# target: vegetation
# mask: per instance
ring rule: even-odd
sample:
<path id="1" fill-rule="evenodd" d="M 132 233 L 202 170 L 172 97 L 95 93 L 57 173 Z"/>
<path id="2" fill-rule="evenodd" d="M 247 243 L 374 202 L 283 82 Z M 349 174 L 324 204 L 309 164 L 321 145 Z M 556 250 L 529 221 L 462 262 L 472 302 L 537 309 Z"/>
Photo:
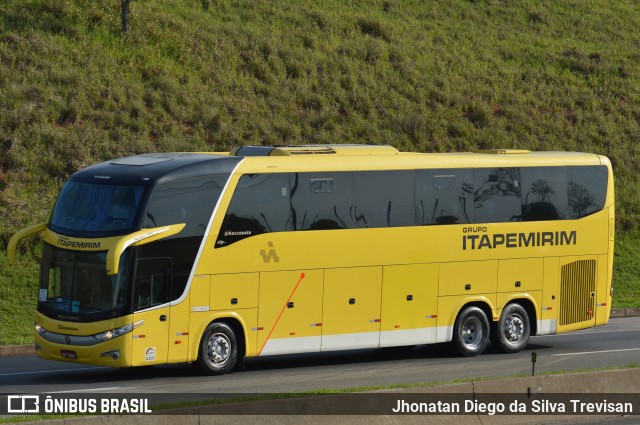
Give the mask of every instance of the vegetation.
<path id="1" fill-rule="evenodd" d="M 640 239 L 637 235 L 619 232 L 616 242 L 614 262 L 613 307 L 634 307 L 636 308 L 640 306 L 640 279 L 637 274 L 640 270 Z"/>
<path id="2" fill-rule="evenodd" d="M 15 230 L 46 220 L 61 183 L 77 169 L 110 158 L 152 151 L 223 150 L 242 144 L 358 143 L 391 144 L 402 150 L 431 152 L 499 148 L 588 151 L 608 155 L 616 171 L 618 250 L 615 277 L 616 294 L 628 294 L 615 305 L 639 305 L 640 279 L 635 275 L 640 218 L 640 57 L 637 53 L 639 10 L 633 1 L 571 0 L 565 2 L 460 0 L 446 2 L 361 0 L 357 1 L 307 0 L 292 2 L 224 0 L 131 1 L 129 31 L 122 35 L 120 2 L 98 2 L 87 0 L 6 0 L 0 7 L 0 253 Z M 4 254 L 0 254 L 0 321 L 28 325 L 35 296 L 37 244 L 24 245 L 19 267 L 8 270 Z M 7 330 L 5 324 L 0 331 L 0 344 L 26 342 L 30 335 Z"/>

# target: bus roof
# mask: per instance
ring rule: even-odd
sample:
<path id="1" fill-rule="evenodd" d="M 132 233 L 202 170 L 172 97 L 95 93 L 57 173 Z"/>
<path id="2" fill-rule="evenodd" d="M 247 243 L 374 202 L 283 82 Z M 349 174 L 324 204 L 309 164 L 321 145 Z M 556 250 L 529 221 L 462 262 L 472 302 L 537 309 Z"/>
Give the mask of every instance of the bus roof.
<path id="1" fill-rule="evenodd" d="M 164 183 L 175 180 L 204 175 L 230 173 L 237 167 L 237 173 L 297 172 L 370 170 L 435 169 L 501 167 L 591 165 L 610 165 L 608 158 L 595 154 L 571 152 L 534 152 L 526 150 L 499 149 L 462 153 L 423 153 L 401 152 L 390 146 L 354 145 L 301 145 L 297 146 L 245 146 L 234 149 L 230 152 L 200 153 L 161 153 L 132 156 L 103 162 L 78 171 L 71 178 L 75 180 L 145 182 Z"/>
<path id="2" fill-rule="evenodd" d="M 72 180 L 94 181 L 98 180 L 104 182 L 112 181 L 124 182 L 153 182 L 159 184 L 181 179 L 206 175 L 231 173 L 242 158 L 225 155 L 201 153 L 164 153 L 162 154 L 149 154 L 133 156 L 111 160 L 90 166 L 77 172 L 72 176 Z"/>
<path id="3" fill-rule="evenodd" d="M 347 145 L 322 145 L 318 146 L 273 147 L 243 147 L 232 150 L 229 154 L 245 157 L 237 171 L 241 173 L 319 171 L 382 170 L 399 169 L 437 169 L 462 168 L 544 166 L 592 165 L 609 165 L 608 158 L 596 154 L 573 152 L 534 152 L 526 150 L 500 149 L 461 153 L 423 153 L 401 152 L 389 146 Z"/>

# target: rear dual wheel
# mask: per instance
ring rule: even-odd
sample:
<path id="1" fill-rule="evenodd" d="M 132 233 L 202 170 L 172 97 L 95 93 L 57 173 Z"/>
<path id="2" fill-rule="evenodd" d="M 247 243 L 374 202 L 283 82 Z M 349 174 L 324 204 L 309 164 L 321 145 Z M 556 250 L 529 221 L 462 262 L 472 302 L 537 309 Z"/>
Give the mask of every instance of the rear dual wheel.
<path id="1" fill-rule="evenodd" d="M 499 321 L 495 326 L 491 336 L 492 343 L 497 350 L 507 353 L 515 353 L 524 349 L 527 345 L 529 341 L 531 331 L 529 317 L 525 309 L 520 304 L 515 303 L 507 305 L 503 310 Z"/>

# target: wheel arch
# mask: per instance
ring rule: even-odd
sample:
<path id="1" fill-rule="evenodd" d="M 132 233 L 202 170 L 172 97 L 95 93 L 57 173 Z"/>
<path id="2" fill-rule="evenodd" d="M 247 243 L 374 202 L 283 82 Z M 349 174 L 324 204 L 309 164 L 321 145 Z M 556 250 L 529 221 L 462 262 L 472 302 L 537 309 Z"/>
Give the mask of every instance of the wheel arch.
<path id="1" fill-rule="evenodd" d="M 193 330 L 193 339 L 190 340 L 190 356 L 188 361 L 195 361 L 198 357 L 198 350 L 205 331 L 208 326 L 214 323 L 223 323 L 230 327 L 236 336 L 236 341 L 238 345 L 238 354 L 243 357 L 247 355 L 248 339 L 248 333 L 246 330 L 246 324 L 242 318 L 242 317 L 232 314 L 219 315 L 219 314 L 210 316 L 206 319 L 199 321 Z"/>
<path id="2" fill-rule="evenodd" d="M 488 300 L 473 300 L 465 303 L 458 308 L 453 319 L 452 323 L 456 322 L 461 313 L 469 307 L 477 307 L 483 311 L 486 316 L 488 320 L 490 325 L 493 321 L 493 316 L 494 310 L 492 306 Z"/>
<path id="3" fill-rule="evenodd" d="M 480 308 L 486 316 L 491 327 L 496 313 L 495 306 L 495 299 L 491 299 L 483 296 L 476 296 L 474 297 L 459 297 L 454 301 L 449 301 L 445 307 L 446 313 L 438 316 L 438 327 L 443 331 L 438 338 L 438 343 L 447 343 L 452 341 L 453 337 L 453 330 L 456 322 L 463 311 L 470 306 L 474 306 Z M 444 307 L 439 306 L 439 310 Z"/>
<path id="4" fill-rule="evenodd" d="M 246 333 L 243 325 L 240 320 L 234 317 L 222 317 L 214 320 L 210 323 L 223 323 L 230 327 L 233 331 L 236 336 L 236 341 L 238 345 L 237 349 L 238 351 L 238 355 L 244 357 L 246 354 L 246 348 L 247 344 L 246 337 Z M 199 336 L 202 338 L 202 335 Z"/>

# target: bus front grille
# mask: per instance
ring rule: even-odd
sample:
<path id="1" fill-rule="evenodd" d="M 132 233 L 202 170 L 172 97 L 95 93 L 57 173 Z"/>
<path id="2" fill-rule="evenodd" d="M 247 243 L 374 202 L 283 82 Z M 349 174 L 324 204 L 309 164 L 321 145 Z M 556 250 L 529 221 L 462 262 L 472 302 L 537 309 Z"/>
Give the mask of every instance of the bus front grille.
<path id="1" fill-rule="evenodd" d="M 579 260 L 562 266 L 561 273 L 560 312 L 560 325 L 568 325 L 592 320 L 594 318 L 595 298 L 596 268 L 596 260 Z"/>

